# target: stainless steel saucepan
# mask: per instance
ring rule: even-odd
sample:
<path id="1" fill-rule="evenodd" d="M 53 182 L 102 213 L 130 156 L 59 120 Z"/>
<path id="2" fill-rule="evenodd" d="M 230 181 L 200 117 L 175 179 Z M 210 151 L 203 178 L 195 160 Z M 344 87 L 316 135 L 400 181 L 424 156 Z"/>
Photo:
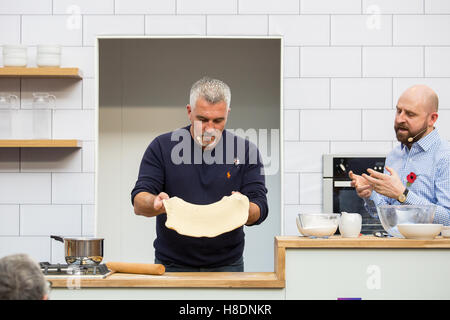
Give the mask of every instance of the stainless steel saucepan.
<path id="1" fill-rule="evenodd" d="M 104 238 L 84 237 L 66 237 L 51 235 L 51 238 L 64 243 L 65 249 L 65 259 L 68 265 L 98 265 L 103 259 Z"/>

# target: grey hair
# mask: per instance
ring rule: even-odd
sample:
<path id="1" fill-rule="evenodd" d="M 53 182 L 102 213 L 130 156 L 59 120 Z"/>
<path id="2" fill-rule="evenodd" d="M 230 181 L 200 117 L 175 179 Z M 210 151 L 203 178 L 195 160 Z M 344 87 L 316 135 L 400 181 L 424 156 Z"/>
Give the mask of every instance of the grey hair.
<path id="1" fill-rule="evenodd" d="M 229 109 L 231 101 L 231 91 L 228 85 L 221 80 L 215 79 L 208 77 L 204 77 L 199 80 L 195 82 L 191 88 L 190 93 L 190 105 L 193 110 L 199 97 L 205 99 L 209 103 L 213 104 L 224 101 Z"/>
<path id="2" fill-rule="evenodd" d="M 6 256 L 0 259 L 0 300 L 42 300 L 47 293 L 47 282 L 38 264 L 28 254 L 17 254 Z"/>

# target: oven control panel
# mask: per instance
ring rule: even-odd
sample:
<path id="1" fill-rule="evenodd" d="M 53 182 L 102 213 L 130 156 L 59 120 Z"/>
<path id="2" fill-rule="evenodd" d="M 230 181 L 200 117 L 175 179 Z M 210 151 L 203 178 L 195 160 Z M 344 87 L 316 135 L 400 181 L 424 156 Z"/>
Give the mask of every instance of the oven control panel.
<path id="1" fill-rule="evenodd" d="M 334 157 L 333 160 L 333 178 L 344 179 L 349 179 L 348 175 L 351 170 L 354 173 L 360 175 L 363 173 L 368 173 L 367 170 L 369 168 L 382 173 L 384 172 L 385 158 L 383 157 Z"/>

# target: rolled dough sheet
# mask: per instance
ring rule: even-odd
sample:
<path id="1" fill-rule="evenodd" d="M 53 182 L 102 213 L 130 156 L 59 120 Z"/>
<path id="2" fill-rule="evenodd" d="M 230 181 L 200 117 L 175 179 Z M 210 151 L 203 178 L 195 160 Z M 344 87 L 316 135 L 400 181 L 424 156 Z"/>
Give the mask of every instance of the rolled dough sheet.
<path id="1" fill-rule="evenodd" d="M 249 200 L 247 196 L 237 193 L 235 193 L 230 196 L 224 196 L 220 201 L 207 205 L 198 205 L 187 202 L 177 197 L 173 197 L 167 200 L 163 200 L 167 215 L 167 219 L 165 224 L 167 228 L 173 229 L 180 234 L 195 237 L 215 237 L 219 235 L 233 230 L 245 224 L 248 220 Z"/>

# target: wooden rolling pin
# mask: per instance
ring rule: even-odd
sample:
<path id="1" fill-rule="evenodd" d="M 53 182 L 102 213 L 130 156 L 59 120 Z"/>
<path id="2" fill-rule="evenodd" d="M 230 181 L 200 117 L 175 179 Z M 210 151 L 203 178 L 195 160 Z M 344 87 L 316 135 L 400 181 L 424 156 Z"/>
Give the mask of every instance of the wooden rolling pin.
<path id="1" fill-rule="evenodd" d="M 143 274 L 156 275 L 160 275 L 164 274 L 165 270 L 164 265 L 160 264 L 153 264 L 137 263 L 115 262 L 107 262 L 106 264 L 109 269 L 114 272 L 121 273 Z"/>

